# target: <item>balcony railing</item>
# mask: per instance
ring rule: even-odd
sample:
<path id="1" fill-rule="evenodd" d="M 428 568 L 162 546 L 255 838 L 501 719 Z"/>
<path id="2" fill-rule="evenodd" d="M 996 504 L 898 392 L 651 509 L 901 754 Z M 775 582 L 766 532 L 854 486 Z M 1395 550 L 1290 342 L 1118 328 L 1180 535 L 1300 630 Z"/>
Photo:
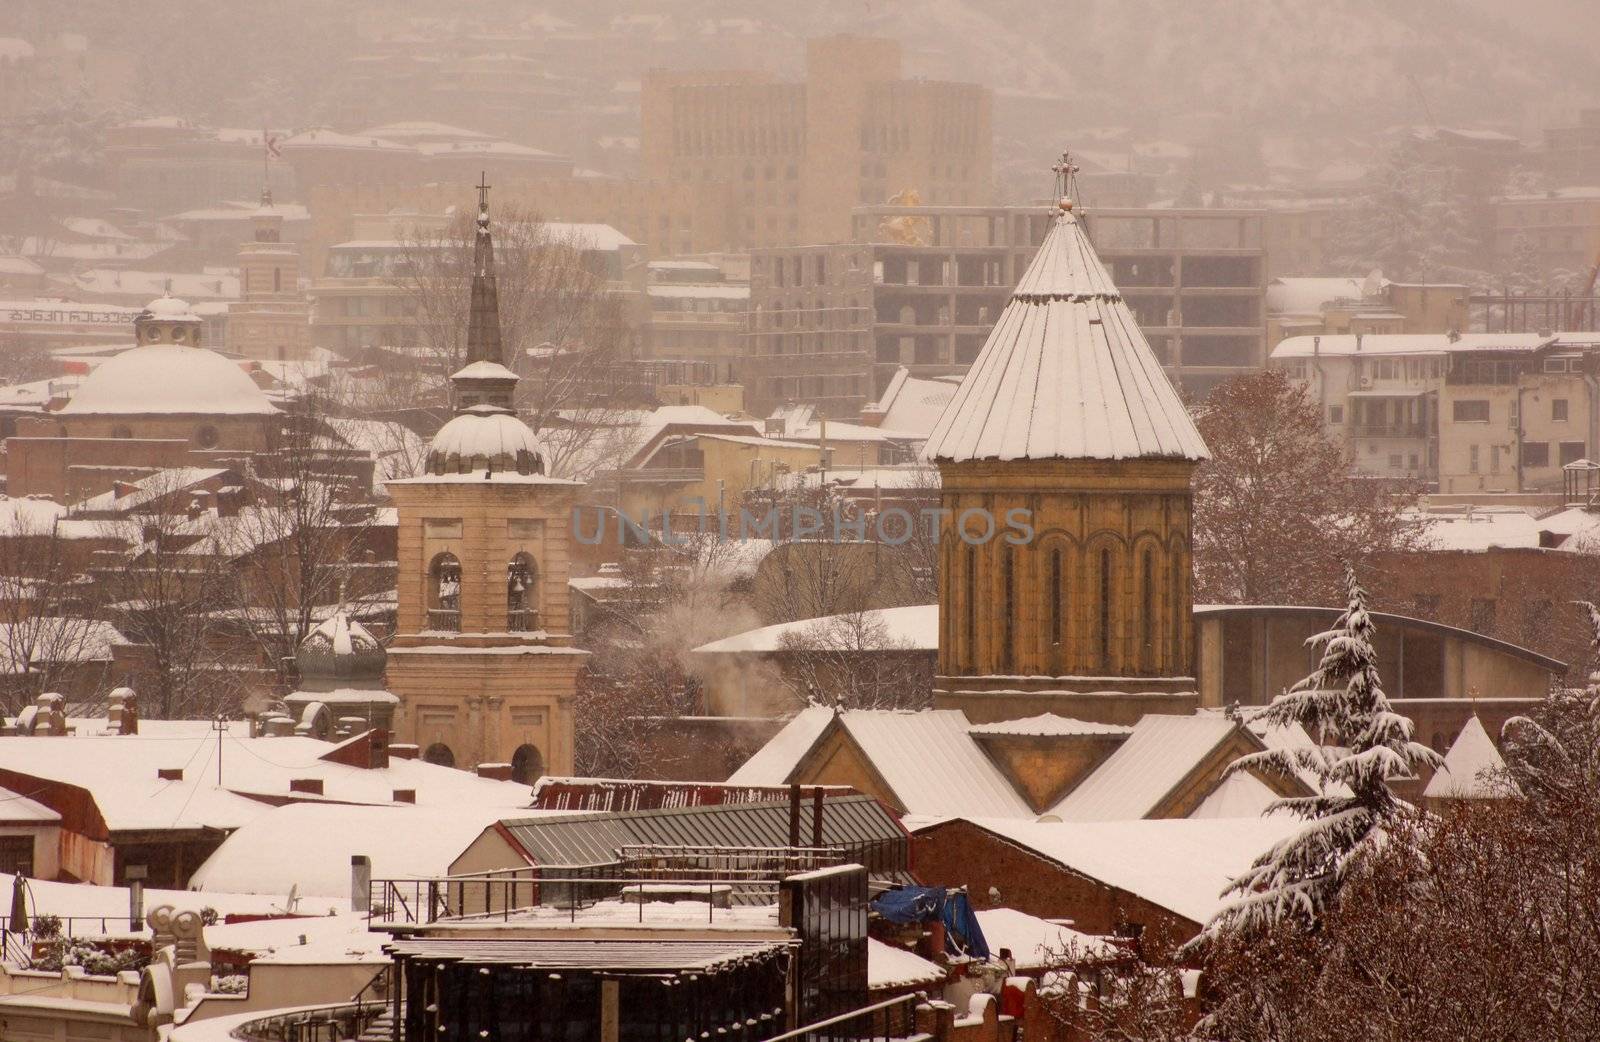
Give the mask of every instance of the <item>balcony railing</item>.
<path id="1" fill-rule="evenodd" d="M 1358 436 L 1375 437 L 1423 438 L 1427 436 L 1427 430 L 1420 425 L 1410 424 L 1365 424 L 1359 423 L 1352 426 L 1353 433 Z"/>
<path id="2" fill-rule="evenodd" d="M 434 631 L 461 632 L 461 612 L 456 609 L 427 609 L 427 628 Z"/>
<path id="3" fill-rule="evenodd" d="M 388 1011 L 387 1002 L 375 999 L 286 1012 L 246 1022 L 234 1030 L 233 1037 L 250 1042 L 337 1042 L 358 1038 Z"/>
<path id="4" fill-rule="evenodd" d="M 532 632 L 540 629 L 540 614 L 537 609 L 529 608 L 513 608 L 508 610 L 507 617 L 507 631 L 512 632 Z"/>

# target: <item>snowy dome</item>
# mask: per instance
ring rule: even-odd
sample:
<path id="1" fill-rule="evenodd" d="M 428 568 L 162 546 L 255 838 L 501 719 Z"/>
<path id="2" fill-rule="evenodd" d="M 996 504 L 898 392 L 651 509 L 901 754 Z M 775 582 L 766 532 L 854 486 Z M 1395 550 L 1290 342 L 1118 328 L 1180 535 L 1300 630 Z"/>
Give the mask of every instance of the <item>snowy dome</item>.
<path id="1" fill-rule="evenodd" d="M 146 306 L 145 313 L 151 318 L 163 321 L 178 321 L 200 323 L 201 319 L 192 309 L 188 302 L 168 295 L 156 299 Z"/>
<path id="2" fill-rule="evenodd" d="M 327 687 L 380 686 L 386 666 L 386 652 L 382 644 L 361 624 L 351 619 L 346 611 L 341 608 L 307 635 L 296 651 L 296 664 L 303 682 L 309 686 L 325 681 Z"/>
<path id="3" fill-rule="evenodd" d="M 548 458 L 536 434 L 521 420 L 513 414 L 495 406 L 476 405 L 455 416 L 440 429 L 431 443 L 427 459 L 427 471 L 434 474 L 467 473 L 477 471 L 512 472 L 525 475 L 548 473 Z"/>
<path id="4" fill-rule="evenodd" d="M 69 402 L 59 412 L 63 415 L 101 415 L 105 414 L 268 415 L 278 412 L 264 393 L 237 364 L 208 349 L 169 343 L 152 343 L 118 354 L 97 367 L 83 381 Z"/>

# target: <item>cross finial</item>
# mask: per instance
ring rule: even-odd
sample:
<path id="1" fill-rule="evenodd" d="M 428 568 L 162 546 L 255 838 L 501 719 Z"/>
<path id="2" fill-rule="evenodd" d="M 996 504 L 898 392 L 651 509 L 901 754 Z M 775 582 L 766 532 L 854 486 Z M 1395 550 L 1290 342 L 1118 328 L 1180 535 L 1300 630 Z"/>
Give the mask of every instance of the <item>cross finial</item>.
<path id="1" fill-rule="evenodd" d="M 1051 168 L 1055 175 L 1055 193 L 1057 205 L 1064 210 L 1071 210 L 1071 196 L 1076 184 L 1075 176 L 1079 169 L 1071 160 L 1070 153 L 1064 150 L 1061 154 L 1058 162 Z"/>
<path id="2" fill-rule="evenodd" d="M 491 186 L 487 183 L 486 176 L 486 171 L 481 171 L 480 176 L 480 184 L 477 186 L 479 195 L 479 208 L 481 213 L 487 213 L 487 208 L 488 193 Z"/>

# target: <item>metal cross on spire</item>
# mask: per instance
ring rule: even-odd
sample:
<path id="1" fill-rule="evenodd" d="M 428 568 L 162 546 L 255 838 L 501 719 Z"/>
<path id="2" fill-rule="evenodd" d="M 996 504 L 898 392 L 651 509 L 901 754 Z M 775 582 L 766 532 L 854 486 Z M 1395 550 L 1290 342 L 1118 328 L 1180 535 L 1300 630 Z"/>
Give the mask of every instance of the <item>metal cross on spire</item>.
<path id="1" fill-rule="evenodd" d="M 1057 205 L 1064 209 L 1070 209 L 1077 187 L 1076 177 L 1079 167 L 1071 161 L 1070 152 L 1063 151 L 1058 162 L 1051 167 L 1055 175 L 1055 193 Z"/>
<path id="2" fill-rule="evenodd" d="M 480 171 L 480 184 L 477 186 L 479 195 L 479 207 L 480 213 L 487 213 L 488 205 L 487 207 L 488 193 L 491 187 L 487 182 L 486 177 L 486 171 Z"/>

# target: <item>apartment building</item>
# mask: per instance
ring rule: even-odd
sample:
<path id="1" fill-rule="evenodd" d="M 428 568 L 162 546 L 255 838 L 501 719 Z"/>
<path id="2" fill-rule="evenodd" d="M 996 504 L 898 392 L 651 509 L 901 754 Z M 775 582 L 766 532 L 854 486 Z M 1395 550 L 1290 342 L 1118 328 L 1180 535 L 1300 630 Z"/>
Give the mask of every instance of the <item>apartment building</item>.
<path id="1" fill-rule="evenodd" d="M 751 336 L 743 375 L 752 409 L 760 413 L 784 402 L 812 403 L 833 416 L 854 413 L 884 390 L 901 366 L 918 378 L 961 374 L 972 363 L 1044 235 L 1050 215 L 1043 207 L 929 206 L 856 207 L 850 243 L 754 250 L 751 265 Z M 1103 209 L 1086 212 L 1085 224 L 1103 260 L 1170 376 L 1191 393 L 1202 395 L 1222 380 L 1265 364 L 1264 277 L 1260 210 Z"/>
<path id="2" fill-rule="evenodd" d="M 649 307 L 644 343 L 647 354 L 655 359 L 706 363 L 717 373 L 717 382 L 736 383 L 738 365 L 743 355 L 750 291 L 747 265 L 739 265 L 740 271 L 729 270 L 729 265 L 701 259 L 657 260 L 648 264 L 645 293 Z"/>
<path id="3" fill-rule="evenodd" d="M 417 348 L 421 343 L 415 291 L 408 289 L 407 267 L 415 262 L 418 249 L 415 228 L 442 227 L 446 218 L 442 214 L 422 215 L 414 213 L 358 219 L 357 228 L 371 237 L 335 243 L 325 251 L 325 264 L 310 290 L 314 303 L 311 333 L 313 343 L 349 357 L 367 347 Z M 568 242 L 581 251 L 585 263 L 625 297 L 625 321 L 639 325 L 638 287 L 631 283 L 643 274 L 642 248 L 613 227 L 596 224 L 546 222 L 542 227 L 551 242 Z"/>
<path id="4" fill-rule="evenodd" d="M 1364 278 L 1337 276 L 1283 276 L 1272 279 L 1265 296 L 1268 343 L 1275 345 L 1287 337 L 1334 334 L 1444 333 L 1467 330 L 1469 318 L 1469 289 L 1465 284 L 1391 282 L 1375 271 Z"/>
<path id="5" fill-rule="evenodd" d="M 1542 194 L 1505 196 L 1493 200 L 1493 245 L 1495 261 L 1504 270 L 1516 266 L 1519 250 L 1530 247 L 1539 270 L 1548 273 L 1563 271 L 1587 276 L 1593 266 L 1600 261 L 1600 186 L 1558 188 Z"/>
<path id="6" fill-rule="evenodd" d="M 992 178 L 992 97 L 979 85 L 904 78 L 901 46 L 893 40 L 839 35 L 807 41 L 805 80 L 784 82 L 761 70 L 651 72 L 644 78 L 641 96 L 641 148 L 645 178 L 671 184 L 728 185 L 738 212 L 731 232 L 733 249 L 844 241 L 850 234 L 852 206 L 882 202 L 910 189 L 929 202 L 974 205 L 989 202 Z"/>
<path id="7" fill-rule="evenodd" d="M 1327 430 L 1348 445 L 1356 474 L 1422 480 L 1446 493 L 1560 491 L 1564 466 L 1589 457 L 1600 441 L 1600 335 L 1585 333 L 1542 334 L 1302 335 L 1286 339 L 1273 350 L 1270 363 L 1304 385 L 1319 404 Z"/>

